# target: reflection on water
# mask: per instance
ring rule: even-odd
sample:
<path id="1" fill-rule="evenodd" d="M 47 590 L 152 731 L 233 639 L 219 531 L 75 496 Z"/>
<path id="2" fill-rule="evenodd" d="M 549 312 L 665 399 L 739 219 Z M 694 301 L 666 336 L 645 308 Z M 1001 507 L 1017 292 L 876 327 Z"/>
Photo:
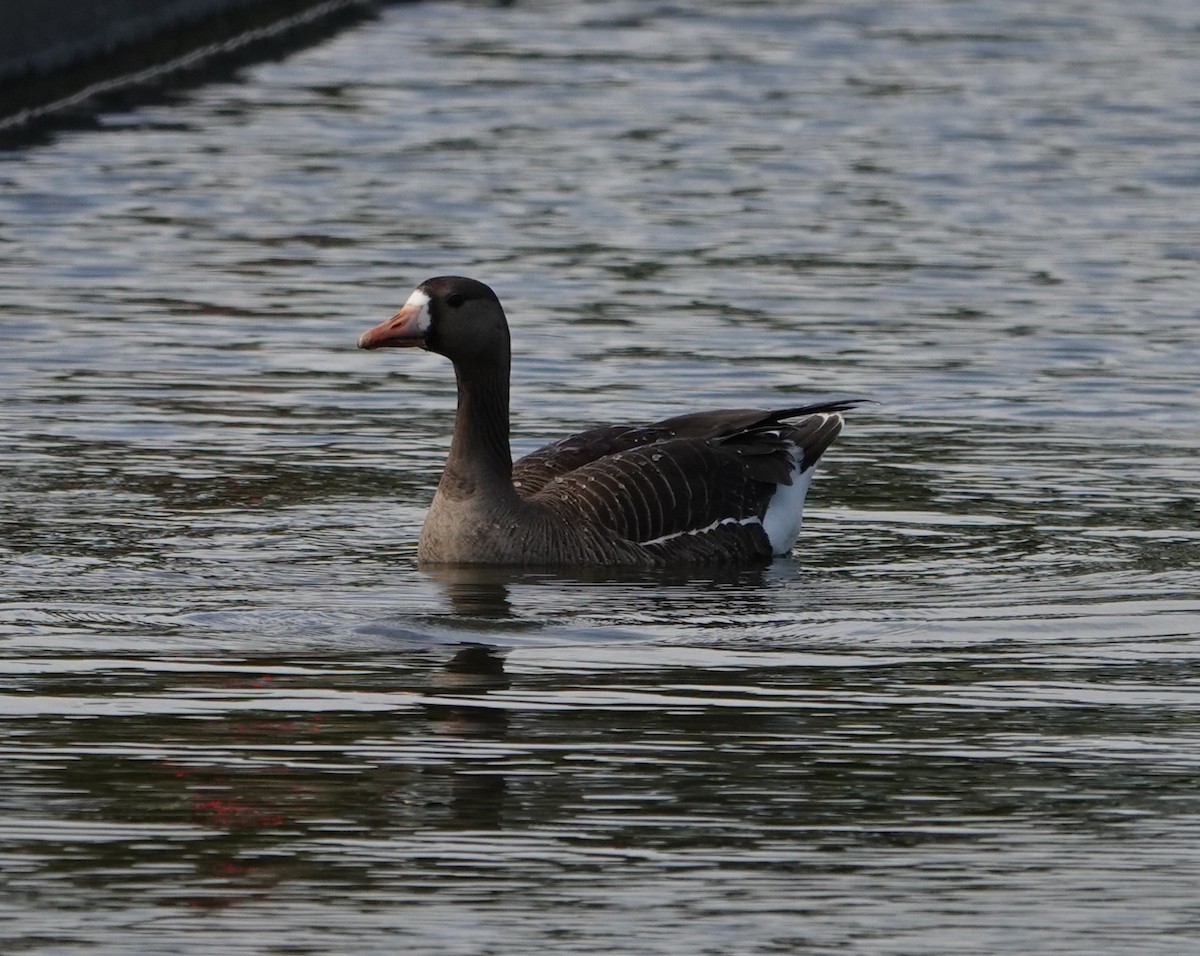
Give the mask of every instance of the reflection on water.
<path id="1" fill-rule="evenodd" d="M 1184 953 L 1194 948 L 1200 543 L 1193 226 L 1197 71 L 1190 6 L 1160 3 L 1152 14 L 1107 3 L 1050 14 L 1028 3 L 793 6 L 764 0 L 736 6 L 406 4 L 294 55 L 0 155 L 0 428 L 0 917 L 4 952 L 561 952 Z M 519 454 L 592 421 L 651 419 L 702 406 L 790 403 L 810 394 L 871 394 L 822 464 L 795 557 L 752 570 L 644 574 L 417 568 L 414 543 L 446 450 L 454 399 L 451 369 L 434 355 L 363 355 L 352 341 L 429 274 L 477 273 L 503 295 L 514 331 L 515 448 Z"/>
<path id="2" fill-rule="evenodd" d="M 1066 912 L 1052 937 L 1069 943 L 1094 931 L 1092 905 L 1116 909 L 1127 945 L 1144 928 L 1145 892 L 1176 904 L 1190 873 L 1194 733 L 1178 723 L 1197 703 L 1196 688 L 1178 676 L 1178 664 L 1094 660 L 1039 662 L 1033 653 L 809 652 L 761 647 L 600 643 L 510 648 L 505 656 L 479 644 L 325 661 L 166 662 L 78 661 L 38 677 L 38 694 L 57 703 L 56 713 L 27 711 L 26 732 L 7 745 L 5 870 L 13 890 L 38 893 L 52 880 L 58 905 L 99 914 L 87 927 L 37 912 L 25 932 L 104 942 L 132 894 L 146 907 L 146 938 L 235 929 L 239 911 L 270 926 L 294 910 L 297 894 L 316 910 L 302 925 L 306 945 L 332 947 L 351 924 L 315 920 L 352 897 L 368 931 L 402 931 L 426 948 L 460 936 L 441 919 L 538 920 L 569 949 L 596 931 L 548 904 L 567 899 L 703 947 L 696 919 L 735 933 L 742 907 L 766 914 L 773 933 L 794 932 L 798 916 L 815 919 L 818 938 L 835 942 L 851 924 L 886 932 L 891 918 L 915 938 L 969 939 L 975 917 L 1026 945 L 1039 937 L 1017 917 L 1039 884 L 1039 905 Z M 1134 867 L 1130 881 L 1112 881 L 1109 868 L 1143 855 L 1173 865 L 1168 873 Z M 183 919 L 188 910 L 228 912 L 231 923 L 201 928 Z M 851 905 L 855 886 L 869 886 L 874 896 Z M 937 905 L 903 904 L 914 893 L 928 894 Z M 1073 916 L 1076 897 L 1094 902 Z"/>

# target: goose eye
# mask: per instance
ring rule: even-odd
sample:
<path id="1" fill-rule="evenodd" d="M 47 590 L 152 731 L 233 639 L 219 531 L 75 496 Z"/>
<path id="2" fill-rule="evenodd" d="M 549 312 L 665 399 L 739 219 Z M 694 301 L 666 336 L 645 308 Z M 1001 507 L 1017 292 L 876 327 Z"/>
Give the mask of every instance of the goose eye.
<path id="1" fill-rule="evenodd" d="M 465 300 L 463 295 L 459 293 L 451 293 L 445 300 L 448 305 L 454 308 L 458 308 L 463 304 Z"/>

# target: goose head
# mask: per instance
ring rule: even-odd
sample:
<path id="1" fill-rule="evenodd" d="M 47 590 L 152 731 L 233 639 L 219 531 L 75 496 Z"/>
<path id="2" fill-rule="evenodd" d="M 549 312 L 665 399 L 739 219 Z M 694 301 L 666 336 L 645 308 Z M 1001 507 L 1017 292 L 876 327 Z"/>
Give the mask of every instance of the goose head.
<path id="1" fill-rule="evenodd" d="M 491 288 L 473 279 L 455 276 L 445 276 L 428 279 L 415 290 L 395 315 L 361 335 L 357 347 L 364 349 L 391 347 L 419 347 L 444 355 L 456 363 L 493 362 L 507 358 L 509 347 L 509 332 L 501 304 Z"/>

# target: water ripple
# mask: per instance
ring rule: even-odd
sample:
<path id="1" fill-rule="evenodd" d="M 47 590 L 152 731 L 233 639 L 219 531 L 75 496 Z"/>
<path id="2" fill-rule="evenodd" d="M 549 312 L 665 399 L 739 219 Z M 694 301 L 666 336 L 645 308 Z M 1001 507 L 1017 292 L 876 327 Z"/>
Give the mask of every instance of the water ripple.
<path id="1" fill-rule="evenodd" d="M 1108 2 L 1052 11 L 1030 3 L 641 5 L 611 0 L 583 5 L 397 4 L 309 49 L 146 102 L 116 105 L 90 125 L 0 153 L 0 389 L 0 868 L 0 950 L 64 954 L 329 952 L 762 953 L 1184 953 L 1193 950 L 1200 591 L 1195 306 L 1195 15 L 1181 0 L 1144 9 Z M 497 287 L 514 326 L 514 446 L 522 452 L 594 421 L 652 419 L 707 405 L 788 404 L 813 395 L 867 395 L 817 476 L 796 556 L 760 569 L 655 575 L 417 568 L 414 543 L 444 457 L 455 395 L 451 371 L 436 355 L 364 355 L 353 342 L 429 274 L 474 273 Z"/>

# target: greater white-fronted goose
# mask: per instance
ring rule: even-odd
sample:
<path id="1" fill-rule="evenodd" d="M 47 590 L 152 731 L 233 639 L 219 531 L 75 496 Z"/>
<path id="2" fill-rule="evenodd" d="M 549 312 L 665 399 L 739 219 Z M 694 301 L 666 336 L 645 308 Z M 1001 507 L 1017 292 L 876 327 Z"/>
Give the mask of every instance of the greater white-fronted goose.
<path id="1" fill-rule="evenodd" d="M 510 337 L 505 314 L 495 293 L 482 282 L 448 275 L 421 283 L 396 315 L 360 336 L 359 348 L 420 347 L 450 358 L 457 377 L 458 405 L 454 431 L 446 465 L 420 536 L 418 556 L 422 562 L 472 564 L 651 567 L 678 564 L 750 563 L 789 553 L 799 533 L 803 504 L 817 461 L 842 429 L 841 413 L 859 401 L 843 400 L 772 410 L 742 409 L 696 412 L 649 424 L 600 426 L 550 444 L 513 463 L 509 443 Z"/>

